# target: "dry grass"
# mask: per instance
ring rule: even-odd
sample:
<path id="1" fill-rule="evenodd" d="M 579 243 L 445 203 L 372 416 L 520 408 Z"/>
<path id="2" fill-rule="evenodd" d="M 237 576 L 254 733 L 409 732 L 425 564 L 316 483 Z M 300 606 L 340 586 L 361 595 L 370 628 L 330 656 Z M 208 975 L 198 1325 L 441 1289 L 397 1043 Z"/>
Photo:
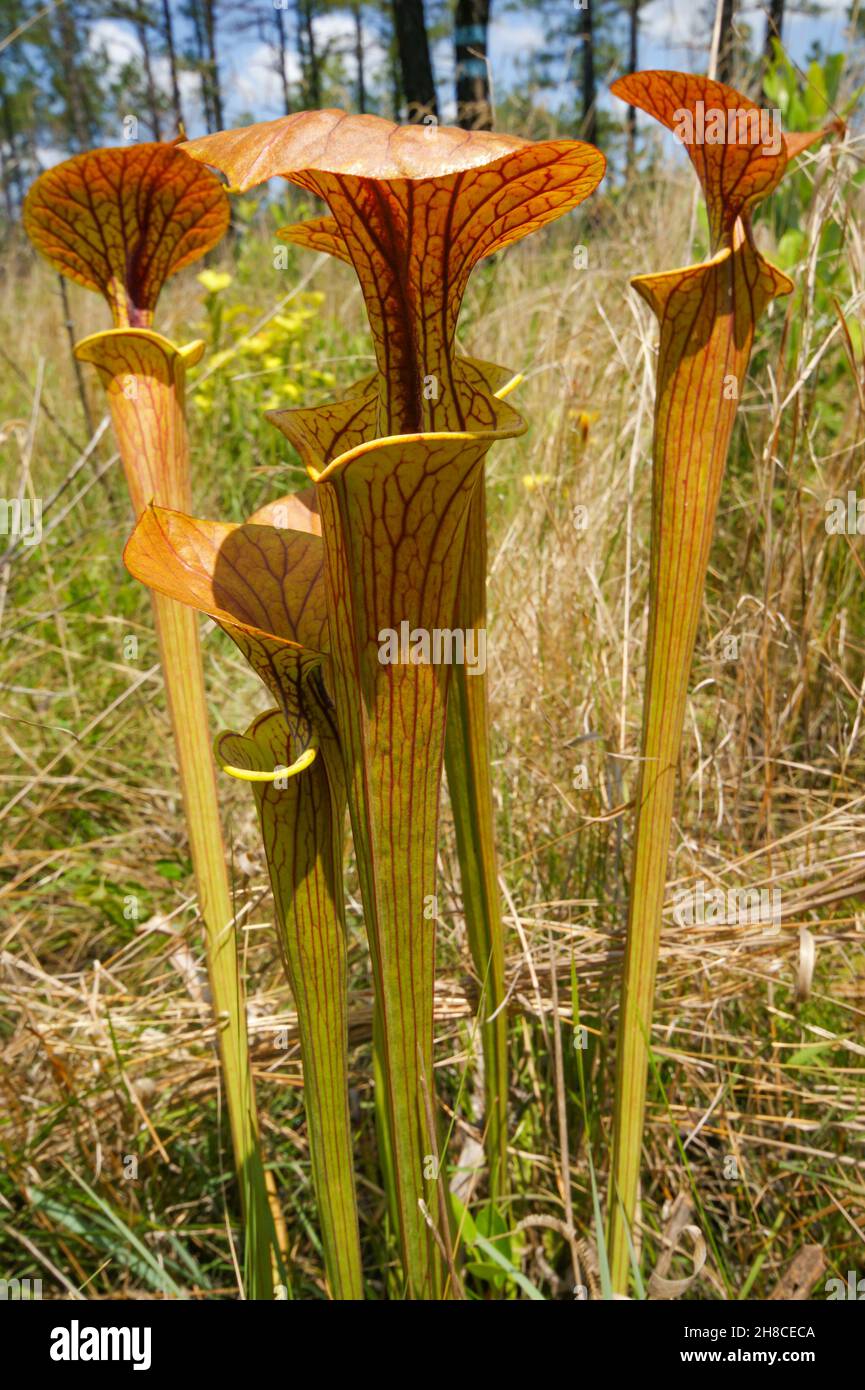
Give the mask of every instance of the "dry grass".
<path id="1" fill-rule="evenodd" d="M 681 762 L 683 796 L 671 859 L 669 896 L 696 883 L 781 890 L 782 928 L 677 925 L 671 911 L 663 937 L 642 1201 L 645 1270 L 688 1272 L 661 1235 L 680 1192 L 709 1238 L 708 1263 L 685 1297 L 766 1296 L 802 1246 L 819 1244 L 831 1274 L 861 1265 L 864 1189 L 861 1115 L 865 784 L 860 732 L 865 688 L 862 560 L 855 539 L 826 535 L 824 500 L 860 486 L 865 411 L 843 366 L 844 338 L 805 267 L 806 294 L 785 328 L 783 305 L 763 327 L 723 496 Z M 201 951 L 147 601 L 119 565 L 130 518 L 120 481 L 109 468 L 107 437 L 45 519 L 46 529 L 77 488 L 82 494 L 61 525 L 11 563 L 3 622 L 0 790 L 6 1236 L 4 1268 L 38 1275 L 59 1294 L 58 1272 L 88 1296 L 141 1297 L 176 1286 L 193 1295 L 234 1292 L 225 1221 L 236 1216 Z M 629 207 L 607 198 L 576 224 L 513 250 L 476 275 L 463 321 L 466 347 L 526 372 L 519 400 L 531 431 L 491 458 L 491 667 L 495 764 L 512 1014 L 514 1198 L 507 1222 L 520 1233 L 522 1267 L 547 1296 L 571 1297 L 575 1270 L 596 1287 L 587 1145 L 601 1174 L 606 1170 L 617 978 L 625 913 L 646 610 L 653 362 L 651 323 L 624 287 L 628 273 L 678 264 L 687 254 L 692 188 L 684 173 Z M 225 781 L 224 800 L 250 993 L 249 1018 L 267 1149 L 285 1211 L 299 1297 L 321 1294 L 294 1018 L 272 941 L 265 867 L 245 789 Z M 30 472 L 36 494 L 47 498 L 72 467 L 85 434 L 54 279 L 24 253 L 0 290 L 2 339 L 29 386 L 8 374 L 1 415 L 26 422 L 5 432 L 4 489 L 12 496 L 42 377 Z M 460 913 L 455 854 L 447 816 L 442 851 L 441 979 L 437 1004 L 439 1089 L 446 1114 L 457 1112 L 449 1158 L 468 1163 L 478 1134 L 471 1015 L 477 997 Z M 362 1218 L 373 1296 L 387 1289 L 393 1255 L 375 1165 L 368 1065 L 371 1010 L 367 959 L 352 876 L 352 1032 Z M 193 424 L 200 511 L 235 518 L 281 485 L 260 454 L 261 422 L 252 417 L 226 438 Z M 210 632 L 204 650 L 214 727 L 240 726 L 266 702 L 226 641 Z M 312 284 L 325 295 L 318 326 L 338 357 L 364 352 L 359 301 L 342 266 L 324 267 Z M 201 315 L 198 287 L 187 279 L 169 295 L 162 331 L 181 334 Z M 586 1111 L 579 1103 L 573 1038 L 573 977 L 588 1038 Z M 813 235 L 842 197 L 845 173 L 819 169 Z M 860 308 L 865 284 L 861 241 L 848 223 L 848 309 Z M 567 1206 L 557 1094 L 569 1093 L 568 1144 L 575 1230 L 562 1230 Z M 77 336 L 104 324 L 100 304 L 71 292 Z M 81 1178 L 152 1251 L 153 1268 L 80 1185 Z M 243 287 L 263 312 L 274 299 L 271 279 Z M 573 241 L 589 246 L 589 270 L 572 268 Z M 138 1179 L 124 1179 L 124 1155 L 138 1157 Z M 138 920 L 123 917 L 129 894 L 139 898 Z M 138 636 L 137 660 L 123 652 L 128 635 Z"/>

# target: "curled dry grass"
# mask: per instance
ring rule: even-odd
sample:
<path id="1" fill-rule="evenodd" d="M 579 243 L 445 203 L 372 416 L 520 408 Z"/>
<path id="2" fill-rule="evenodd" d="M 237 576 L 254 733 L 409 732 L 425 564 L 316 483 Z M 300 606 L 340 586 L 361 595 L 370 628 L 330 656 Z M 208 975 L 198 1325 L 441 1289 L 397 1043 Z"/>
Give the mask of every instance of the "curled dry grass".
<path id="1" fill-rule="evenodd" d="M 783 301 L 763 326 L 725 482 L 681 757 L 683 800 L 670 863 L 669 904 L 661 951 L 640 1222 L 648 1272 L 688 1273 L 664 1237 L 684 1205 L 709 1236 L 708 1264 L 685 1297 L 767 1296 L 804 1246 L 822 1246 L 826 1278 L 861 1264 L 864 1187 L 861 1117 L 865 780 L 861 742 L 865 677 L 862 564 L 853 538 L 826 535 L 824 501 L 860 487 L 865 411 L 847 376 L 831 375 L 845 350 L 836 315 L 819 311 L 808 266 L 797 352 L 790 353 Z M 81 493 L 44 543 L 17 555 L 4 582 L 0 782 L 2 825 L 3 1269 L 43 1276 L 46 1296 L 81 1289 L 87 1297 L 235 1294 L 227 1227 L 235 1211 L 202 954 L 146 596 L 123 572 L 119 557 L 130 519 L 105 438 L 45 517 L 45 529 Z M 572 1297 L 573 1283 L 598 1284 L 587 1148 L 599 1177 L 606 1170 L 617 980 L 625 915 L 646 614 L 653 334 L 646 313 L 622 288 L 629 273 L 684 261 L 692 214 L 685 173 L 627 215 L 609 198 L 564 229 L 512 251 L 476 276 L 463 322 L 472 352 L 525 371 L 519 402 L 532 430 L 491 457 L 491 693 L 512 1028 L 512 1228 L 528 1220 L 511 1252 L 545 1296 Z M 272 939 L 267 877 L 248 795 L 226 780 L 221 786 L 250 988 L 249 1021 L 263 1124 L 300 1298 L 321 1294 L 295 1021 Z M 55 280 L 24 253 L 0 291 L 4 347 L 27 382 L 5 373 L 3 468 L 4 491 L 14 494 L 35 417 L 29 475 L 44 498 L 67 478 L 86 434 Z M 470 1018 L 478 996 L 461 918 L 453 834 L 446 814 L 441 864 L 437 1063 L 461 1192 L 471 1192 L 479 1133 L 477 1055 Z M 372 1297 L 394 1294 L 394 1250 L 377 1176 L 368 1070 L 372 1004 L 355 880 L 351 872 L 351 995 L 361 1216 Z M 201 513 L 239 519 L 280 483 L 260 457 L 261 422 L 249 420 L 214 443 L 210 425 L 193 422 L 193 467 Z M 781 890 L 782 930 L 676 924 L 673 895 L 696 884 Z M 265 700 L 229 645 L 213 632 L 204 641 L 208 692 L 221 726 L 241 726 Z M 345 298 L 346 271 L 327 264 L 311 283 L 325 295 L 319 322 L 338 356 L 364 352 L 359 298 Z M 202 313 L 194 279 L 167 295 L 165 332 L 181 335 Z M 865 292 L 865 263 L 854 217 L 849 224 L 850 309 Z M 76 336 L 99 328 L 98 305 L 70 291 Z M 587 1036 L 584 1108 L 576 1064 L 574 979 Z M 841 179 L 822 190 L 810 233 L 841 196 Z M 588 270 L 573 269 L 573 229 L 590 250 Z M 265 280 L 252 291 L 265 314 L 275 295 Z M 832 421 L 816 407 L 832 382 Z"/>

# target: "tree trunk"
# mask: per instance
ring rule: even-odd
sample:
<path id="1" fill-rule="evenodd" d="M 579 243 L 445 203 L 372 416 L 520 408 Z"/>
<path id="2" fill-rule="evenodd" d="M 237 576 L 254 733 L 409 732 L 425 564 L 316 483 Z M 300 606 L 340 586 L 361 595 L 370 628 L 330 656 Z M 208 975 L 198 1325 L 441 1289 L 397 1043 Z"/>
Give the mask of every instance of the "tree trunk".
<path id="1" fill-rule="evenodd" d="M 628 73 L 636 73 L 638 66 L 639 14 L 640 0 L 629 0 L 629 18 Z M 629 175 L 632 171 L 635 163 L 636 141 L 636 108 L 630 105 L 627 110 L 626 123 L 627 140 L 626 149 L 626 167 Z"/>
<path id="2" fill-rule="evenodd" d="M 399 57 L 399 51 L 395 31 L 391 37 L 388 53 L 389 57 L 389 72 L 392 107 L 392 114 L 394 122 L 398 122 L 403 107 L 404 95 L 402 87 L 402 78 Z"/>
<path id="3" fill-rule="evenodd" d="M 590 143 L 596 143 L 597 135 L 597 99 L 594 54 L 594 34 L 591 4 L 590 0 L 580 12 L 580 32 L 582 40 L 581 71 L 582 99 L 582 111 L 581 136 Z"/>
<path id="4" fill-rule="evenodd" d="M 161 122 L 157 92 L 153 76 L 147 23 L 140 17 L 135 19 L 134 26 L 141 50 L 145 81 L 145 88 L 153 137 L 157 142 L 162 140 Z"/>
<path id="5" fill-rule="evenodd" d="M 409 122 L 420 122 L 426 114 L 438 117 L 438 108 L 425 20 L 423 0 L 394 0 L 394 15 L 402 78 L 402 85 Z"/>
<path id="6" fill-rule="evenodd" d="M 200 0 L 191 0 L 188 13 L 193 26 L 194 48 L 200 79 L 201 95 L 205 125 L 211 131 L 217 128 L 212 102 L 212 97 L 208 69 L 205 27 Z"/>
<path id="7" fill-rule="evenodd" d="M 735 0 L 722 0 L 717 71 L 717 77 L 719 81 L 728 85 L 732 84 L 735 67 L 735 37 L 734 32 L 735 10 Z"/>
<path id="8" fill-rule="evenodd" d="M 80 50 L 76 32 L 76 18 L 68 4 L 62 4 L 57 11 L 59 43 L 52 43 L 59 69 L 63 76 L 66 111 L 69 132 L 75 145 L 80 150 L 86 150 L 97 144 L 94 118 L 84 84 L 79 78 Z"/>
<path id="9" fill-rule="evenodd" d="M 765 65 L 771 62 L 773 55 L 772 39 L 781 40 L 785 10 L 785 0 L 769 0 L 767 14 L 763 53 Z"/>
<path id="10" fill-rule="evenodd" d="M 287 51 L 286 34 L 283 8 L 275 6 L 274 13 L 277 30 L 277 51 L 279 70 L 283 94 L 284 111 L 286 115 L 291 113 L 292 108 L 290 88 L 287 73 Z"/>
<path id="11" fill-rule="evenodd" d="M 300 8 L 302 23 L 305 54 L 305 80 L 306 94 L 305 105 L 320 110 L 322 103 L 321 78 L 320 65 L 313 24 L 313 0 L 302 0 Z"/>
<path id="12" fill-rule="evenodd" d="M 163 19 L 163 34 L 169 65 L 173 110 L 179 134 L 184 125 L 182 105 L 180 91 L 170 0 L 161 0 Z"/>
<path id="13" fill-rule="evenodd" d="M 359 113 L 365 113 L 366 103 L 365 78 L 362 18 L 362 7 L 359 0 L 354 0 L 353 10 L 355 29 L 355 55 L 357 78 L 357 105 Z"/>
<path id="14" fill-rule="evenodd" d="M 223 129 L 223 106 L 219 75 L 216 42 L 216 17 L 215 0 L 203 0 L 203 12 L 208 74 L 208 85 L 210 89 L 213 114 L 217 129 Z"/>
<path id="15" fill-rule="evenodd" d="M 7 162 L 3 153 L 2 144 L 0 144 L 0 182 L 2 182 L 3 197 L 7 220 L 10 225 L 15 221 L 15 208 L 12 196 L 12 184 L 11 175 L 7 168 Z M 14 160 L 14 149 L 10 155 L 10 160 Z"/>
<path id="16" fill-rule="evenodd" d="M 2 115 L 4 132 L 9 151 L 8 160 L 4 160 L 3 173 L 3 191 L 10 223 L 15 220 L 15 204 L 20 205 L 23 200 L 24 190 L 17 150 L 17 135 L 12 105 L 0 78 L 0 91 L 2 91 Z"/>
<path id="17" fill-rule="evenodd" d="M 487 40 L 490 11 L 490 0 L 457 0 L 455 16 L 456 82 L 457 124 L 463 129 L 492 130 L 493 117 L 487 58 Z"/>

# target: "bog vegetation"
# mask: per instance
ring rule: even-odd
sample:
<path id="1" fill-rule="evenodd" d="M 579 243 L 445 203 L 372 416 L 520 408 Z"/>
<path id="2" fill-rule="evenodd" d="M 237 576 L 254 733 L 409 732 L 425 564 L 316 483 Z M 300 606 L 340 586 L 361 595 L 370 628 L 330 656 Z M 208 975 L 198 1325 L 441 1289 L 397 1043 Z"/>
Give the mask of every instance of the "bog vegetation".
<path id="1" fill-rule="evenodd" d="M 180 143 L 142 143 L 80 154 L 42 175 L 26 196 L 18 270 L 4 285 L 7 445 L 17 456 L 17 498 L 39 504 L 40 544 L 12 534 L 3 564 L 5 719 L 4 874 L 9 1077 L 5 1243 L 39 1261 L 66 1293 L 385 1298 L 749 1297 L 797 1275 L 814 1286 L 854 1265 L 862 1203 L 860 1144 L 862 566 L 854 538 L 824 524 L 835 499 L 857 489 L 864 422 L 861 196 L 854 98 L 838 61 L 801 76 L 779 55 L 763 86 L 786 122 L 780 143 L 686 144 L 703 199 L 665 146 L 647 145 L 645 179 L 627 181 L 591 143 L 409 125 L 316 110 Z M 641 72 L 614 83 L 613 94 L 674 131 L 683 113 L 758 111 L 733 87 L 682 73 Z M 780 893 L 780 926 L 673 911 L 704 880 L 724 892 Z M 382 652 L 383 634 L 485 634 L 485 666 Z M 80 341 L 67 361 L 52 271 L 65 277 Z M 110 415 L 80 449 L 81 417 L 97 417 L 101 389 Z"/>

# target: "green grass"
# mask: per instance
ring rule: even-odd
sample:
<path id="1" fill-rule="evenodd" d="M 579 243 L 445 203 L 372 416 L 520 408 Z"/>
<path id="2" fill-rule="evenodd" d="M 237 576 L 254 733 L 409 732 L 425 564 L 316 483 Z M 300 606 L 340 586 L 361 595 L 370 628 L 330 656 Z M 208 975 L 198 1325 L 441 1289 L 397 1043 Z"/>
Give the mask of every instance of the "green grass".
<path id="1" fill-rule="evenodd" d="M 802 372 L 802 342 L 785 344 L 783 310 L 764 324 L 730 459 L 693 675 L 668 895 L 701 877 L 779 885 L 793 912 L 778 939 L 748 947 L 730 928 L 679 929 L 668 913 L 662 941 L 637 1256 L 645 1286 L 661 1256 L 669 1203 L 694 1183 L 705 1218 L 710 1260 L 686 1298 L 766 1297 L 801 1245 L 822 1244 L 829 1277 L 862 1264 L 861 1053 L 808 1030 L 817 1027 L 861 1046 L 865 988 L 861 895 L 816 903 L 835 879 L 860 890 L 865 778 L 858 726 L 865 673 L 865 615 L 857 542 L 825 536 L 823 500 L 863 484 L 856 443 L 863 430 L 838 334 L 775 429 L 765 367 L 784 357 L 788 390 Z M 603 1294 L 595 1194 L 605 1193 L 618 977 L 626 906 L 641 697 L 649 478 L 651 328 L 623 293 L 628 273 L 671 265 L 686 249 L 690 188 L 687 170 L 670 182 L 599 206 L 481 268 L 470 288 L 461 333 L 465 347 L 527 373 L 514 402 L 532 423 L 528 435 L 490 456 L 490 661 L 494 776 L 511 994 L 510 1192 L 499 1214 L 485 1213 L 484 1176 L 461 1195 L 472 1221 L 463 1278 L 469 1298 L 573 1298 L 572 1249 L 561 1228 L 569 1182 L 584 1283 Z M 201 996 L 203 953 L 163 699 L 146 595 L 119 563 L 131 519 L 119 476 L 85 464 L 44 527 L 79 486 L 92 483 L 61 525 L 12 564 L 0 635 L 0 804 L 27 790 L 1 824 L 3 1093 L 0 1249 L 4 1271 L 42 1278 L 46 1298 L 69 1292 L 18 1236 L 88 1297 L 237 1297 L 238 1207 L 207 1000 Z M 301 480 L 287 443 L 259 417 L 283 371 L 310 404 L 365 373 L 370 346 L 347 268 L 324 265 L 302 293 L 323 296 L 279 349 L 281 369 L 221 367 L 209 408 L 191 407 L 193 481 L 200 514 L 236 520 Z M 220 784 L 249 985 L 251 1038 L 266 1154 L 286 1220 L 292 1298 L 324 1297 L 293 1012 L 277 955 L 263 860 L 249 794 L 225 778 Z M 41 412 L 31 463 L 35 494 L 48 497 L 74 464 L 85 432 L 53 277 L 22 248 L 0 292 L 2 344 L 31 385 L 2 373 L 0 421 L 29 420 L 40 355 L 44 360 L 43 400 L 63 429 Z M 444 806 L 436 1066 L 449 1176 L 475 1160 L 481 1091 L 471 1013 L 477 994 L 461 911 L 452 823 Z M 352 1087 L 362 1239 L 369 1298 L 400 1297 L 397 1252 L 379 1175 L 370 1073 L 371 983 L 353 864 L 348 864 Z M 262 207 L 216 263 L 235 277 L 222 296 L 219 349 L 300 282 L 313 260 L 295 252 L 287 270 L 272 270 L 273 216 Z M 211 630 L 203 641 L 208 698 L 219 727 L 242 727 L 268 700 L 225 638 Z M 185 274 L 166 293 L 163 330 L 180 341 L 217 331 L 201 285 Z M 820 298 L 796 308 L 814 353 L 838 320 Z M 800 922 L 818 943 L 810 999 L 796 1004 Z M 76 336 L 105 325 L 100 304 L 71 290 Z M 579 986 L 579 1018 L 590 1030 L 581 1083 L 573 1041 L 572 969 Z M 1 482 L 11 495 L 21 466 L 15 434 L 6 425 Z M 556 1084 L 566 1088 L 570 1171 L 562 1174 Z M 862 289 L 860 265 L 845 243 L 846 301 Z M 591 278 L 571 268 L 574 243 L 590 245 Z M 560 1006 L 555 1017 L 549 969 L 553 934 Z M 737 661 L 722 660 L 721 638 L 742 637 Z M 689 1258 L 675 1254 L 668 1277 L 687 1276 Z M 554 1033 L 562 1037 L 563 1075 L 556 1080 Z M 588 507 L 586 530 L 573 526 L 574 506 Z M 739 1159 L 739 1181 L 723 1176 L 728 1156 Z M 124 1178 L 124 1156 L 138 1158 L 138 1177 Z M 111 456 L 107 437 L 94 452 L 98 468 Z M 126 636 L 138 637 L 138 657 L 123 654 Z"/>

